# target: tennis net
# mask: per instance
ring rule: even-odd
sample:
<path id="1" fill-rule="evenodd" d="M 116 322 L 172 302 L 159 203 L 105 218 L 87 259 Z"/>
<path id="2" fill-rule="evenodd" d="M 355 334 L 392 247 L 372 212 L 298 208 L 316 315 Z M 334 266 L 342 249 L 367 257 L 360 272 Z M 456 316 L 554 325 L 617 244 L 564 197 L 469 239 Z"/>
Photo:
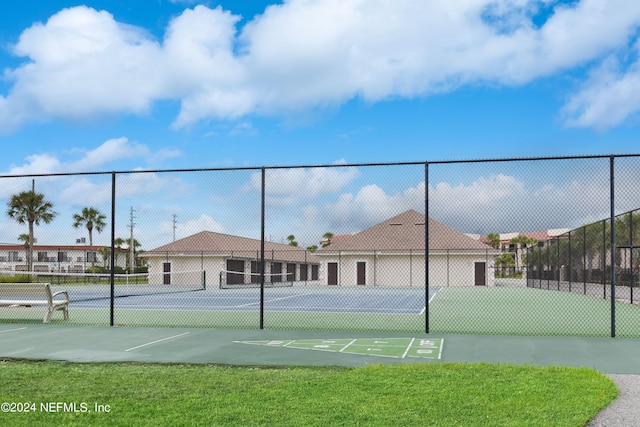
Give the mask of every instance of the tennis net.
<path id="1" fill-rule="evenodd" d="M 114 297 L 126 297 L 198 291 L 206 289 L 206 274 L 204 270 L 195 271 L 173 271 L 169 273 L 152 273 L 114 274 L 114 280 L 113 293 Z M 31 272 L 21 272 L 17 275 L 4 272 L 0 275 L 0 280 L 5 281 L 49 283 L 54 291 L 68 291 L 70 301 L 85 301 L 111 298 L 111 273 Z"/>

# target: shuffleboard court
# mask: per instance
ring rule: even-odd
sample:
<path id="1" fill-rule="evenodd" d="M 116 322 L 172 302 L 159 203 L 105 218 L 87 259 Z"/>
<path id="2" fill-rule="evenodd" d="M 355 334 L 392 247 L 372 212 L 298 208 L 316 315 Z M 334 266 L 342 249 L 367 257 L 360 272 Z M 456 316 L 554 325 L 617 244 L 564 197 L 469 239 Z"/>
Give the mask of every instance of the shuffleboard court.
<path id="1" fill-rule="evenodd" d="M 398 314 L 416 315 L 424 312 L 425 304 L 425 290 L 418 288 L 338 288 L 316 287 L 301 287 L 297 288 L 286 288 L 266 289 L 264 295 L 264 311 L 283 312 L 350 313 Z M 261 304 L 260 289 L 234 289 L 228 290 L 209 289 L 168 294 L 117 297 L 114 306 L 119 309 L 198 311 L 202 310 L 225 311 L 258 311 Z M 106 308 L 110 306 L 110 299 L 101 299 L 70 302 L 72 308 Z M 430 298 L 437 294 L 438 288 L 430 289 Z"/>
<path id="2" fill-rule="evenodd" d="M 358 338 L 354 339 L 308 339 L 241 341 L 234 341 L 235 343 L 243 344 L 295 349 L 322 351 L 328 352 L 374 356 L 401 359 L 409 358 L 424 359 L 441 359 L 444 341 L 442 338 Z"/>

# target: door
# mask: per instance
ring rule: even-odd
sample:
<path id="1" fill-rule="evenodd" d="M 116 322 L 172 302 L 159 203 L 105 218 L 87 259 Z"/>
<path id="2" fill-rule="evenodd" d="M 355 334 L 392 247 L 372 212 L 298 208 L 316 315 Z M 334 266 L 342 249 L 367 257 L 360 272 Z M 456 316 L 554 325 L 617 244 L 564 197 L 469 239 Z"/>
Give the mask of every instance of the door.
<path id="1" fill-rule="evenodd" d="M 357 262 L 357 285 L 366 285 L 366 262 Z"/>
<path id="2" fill-rule="evenodd" d="M 328 285 L 338 285 L 338 263 L 333 262 L 329 262 L 328 265 Z"/>
<path id="3" fill-rule="evenodd" d="M 486 262 L 476 262 L 475 265 L 475 285 L 478 286 L 486 286 Z"/>
<path id="4" fill-rule="evenodd" d="M 167 262 L 163 262 L 163 284 L 166 285 L 170 285 L 171 283 L 171 263 Z"/>

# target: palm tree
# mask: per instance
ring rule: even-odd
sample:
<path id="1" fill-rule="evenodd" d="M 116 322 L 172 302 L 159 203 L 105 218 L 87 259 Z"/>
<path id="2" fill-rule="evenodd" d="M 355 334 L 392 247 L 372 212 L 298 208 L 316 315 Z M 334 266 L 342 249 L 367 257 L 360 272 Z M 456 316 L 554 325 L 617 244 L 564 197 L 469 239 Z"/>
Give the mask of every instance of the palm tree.
<path id="1" fill-rule="evenodd" d="M 299 244 L 295 241 L 295 237 L 294 235 L 290 235 L 287 237 L 288 243 L 290 246 L 294 246 L 297 247 L 298 245 Z"/>
<path id="2" fill-rule="evenodd" d="M 24 233 L 18 237 L 18 241 L 22 242 L 26 249 L 27 248 L 30 246 L 30 239 L 28 234 Z"/>
<path id="3" fill-rule="evenodd" d="M 331 242 L 331 240 L 334 236 L 334 234 L 330 232 L 326 232 L 323 236 L 324 240 L 321 243 L 321 244 L 323 248 L 328 246 Z"/>
<path id="4" fill-rule="evenodd" d="M 33 262 L 34 224 L 39 226 L 41 222 L 48 224 L 54 219 L 57 214 L 53 209 L 53 204 L 44 199 L 44 195 L 31 190 L 22 192 L 12 196 L 8 204 L 7 214 L 10 218 L 14 219 L 20 224 L 28 223 L 28 228 L 29 232 L 28 236 L 27 259 L 28 272 L 32 270 Z"/>
<path id="5" fill-rule="evenodd" d="M 488 240 L 489 245 L 495 249 L 500 249 L 500 235 L 496 233 L 491 232 L 486 236 L 487 242 Z"/>
<path id="6" fill-rule="evenodd" d="M 134 273 L 134 271 L 136 264 L 137 255 L 139 251 L 138 248 L 142 246 L 141 245 L 134 237 L 133 241 L 133 245 L 131 245 L 131 240 L 132 239 L 128 238 L 123 240 L 123 244 L 127 244 L 127 245 L 130 249 L 133 248 L 133 260 L 128 260 L 130 261 L 129 263 L 130 273 Z"/>
<path id="7" fill-rule="evenodd" d="M 119 238 L 114 239 L 115 254 L 114 255 L 115 260 L 114 261 L 114 268 L 119 265 L 118 264 L 118 254 L 120 249 L 122 249 L 122 245 L 126 242 L 123 238 L 117 237 Z"/>
<path id="8" fill-rule="evenodd" d="M 111 253 L 111 248 L 106 246 L 99 248 L 99 251 L 103 259 L 103 265 L 106 269 Z"/>
<path id="9" fill-rule="evenodd" d="M 508 277 L 510 268 L 515 266 L 514 258 L 512 253 L 503 253 L 495 259 L 495 266 L 501 269 L 500 274 L 499 272 L 499 277 Z"/>
<path id="10" fill-rule="evenodd" d="M 522 249 L 528 247 L 537 243 L 537 240 L 533 238 L 530 238 L 522 234 L 518 235 L 510 240 L 510 244 L 515 245 L 516 252 L 515 263 L 516 270 L 520 270 L 524 265 L 523 260 L 523 253 Z"/>
<path id="11" fill-rule="evenodd" d="M 93 247 L 92 234 L 94 229 L 100 233 L 106 225 L 105 221 L 106 216 L 96 209 L 89 207 L 82 208 L 81 214 L 74 214 L 73 217 L 74 222 L 72 227 L 78 228 L 84 225 L 87 229 L 89 234 L 89 245 L 91 249 Z M 92 257 L 91 262 L 92 268 L 95 263 L 95 258 Z"/>

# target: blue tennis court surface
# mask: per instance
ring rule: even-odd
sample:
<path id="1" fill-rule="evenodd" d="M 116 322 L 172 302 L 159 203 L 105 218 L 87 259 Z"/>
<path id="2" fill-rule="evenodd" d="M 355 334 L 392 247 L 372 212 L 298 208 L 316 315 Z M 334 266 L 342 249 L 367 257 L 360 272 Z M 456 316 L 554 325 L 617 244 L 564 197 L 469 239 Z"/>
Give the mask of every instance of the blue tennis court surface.
<path id="1" fill-rule="evenodd" d="M 265 311 L 295 312 L 360 313 L 420 314 L 425 310 L 425 290 L 417 288 L 363 288 L 359 287 L 343 288 L 330 288 L 326 287 L 274 288 L 265 289 L 264 296 Z M 239 289 L 223 290 L 217 289 L 162 294 L 120 297 L 115 299 L 115 307 L 119 309 L 164 310 L 208 310 L 231 311 L 251 311 L 260 310 L 260 289 Z M 111 304 L 106 293 L 104 298 L 82 301 L 74 301 L 72 296 L 71 307 L 84 308 L 106 308 Z M 439 290 L 435 288 L 430 290 L 430 299 Z M 74 290 L 70 290 L 70 296 Z"/>

